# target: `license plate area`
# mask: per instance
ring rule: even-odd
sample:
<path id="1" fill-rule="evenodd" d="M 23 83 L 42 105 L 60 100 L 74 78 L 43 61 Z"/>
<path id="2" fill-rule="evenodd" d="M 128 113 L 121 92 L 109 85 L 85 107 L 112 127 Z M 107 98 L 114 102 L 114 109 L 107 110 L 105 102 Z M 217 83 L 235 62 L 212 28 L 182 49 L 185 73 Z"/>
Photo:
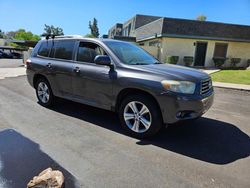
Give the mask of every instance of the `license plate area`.
<path id="1" fill-rule="evenodd" d="M 212 106 L 213 100 L 213 96 L 209 96 L 209 97 L 202 99 L 203 109 L 203 113 L 204 113 Z"/>

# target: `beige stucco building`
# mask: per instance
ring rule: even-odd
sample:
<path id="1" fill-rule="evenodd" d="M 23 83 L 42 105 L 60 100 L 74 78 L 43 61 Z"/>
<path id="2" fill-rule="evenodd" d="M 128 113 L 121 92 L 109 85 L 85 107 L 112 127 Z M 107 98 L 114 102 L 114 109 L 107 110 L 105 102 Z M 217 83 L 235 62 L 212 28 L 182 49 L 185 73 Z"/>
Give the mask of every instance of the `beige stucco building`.
<path id="1" fill-rule="evenodd" d="M 146 40 L 142 42 L 139 42 L 139 44 L 143 44 L 142 49 L 143 48 L 150 53 L 163 62 L 165 61 L 168 56 L 178 56 L 179 59 L 177 64 L 184 65 L 183 60 L 184 56 L 190 56 L 195 58 L 197 45 L 195 44 L 203 43 L 207 44 L 205 57 L 204 61 L 204 65 L 199 65 L 206 67 L 214 67 L 213 56 L 214 58 L 215 51 L 216 46 L 221 44 L 227 46 L 226 55 L 225 57 L 229 59 L 232 58 L 241 58 L 241 63 L 237 66 L 242 66 L 242 67 L 246 66 L 248 58 L 250 60 L 250 42 L 237 42 L 229 41 L 211 40 L 207 40 L 175 38 L 164 37 L 159 39 L 152 39 Z M 151 46 L 153 42 L 159 44 L 156 46 Z M 224 66 L 229 66 L 229 62 L 228 60 Z M 195 66 L 194 61 L 192 66 Z"/>
<path id="2" fill-rule="evenodd" d="M 237 66 L 246 66 L 247 62 L 250 58 L 250 26 L 203 21 L 169 18 L 141 15 L 137 15 L 124 23 L 126 30 L 122 34 L 127 37 L 136 37 L 136 42 L 143 48 L 163 62 L 165 62 L 166 58 L 170 56 L 178 56 L 178 64 L 184 64 L 183 59 L 186 56 L 192 57 L 193 61 L 192 66 L 203 67 L 214 67 L 213 57 L 228 58 L 224 66 L 229 66 L 229 62 L 231 58 L 240 58 L 241 62 Z M 127 31 L 129 27 L 130 31 Z"/>

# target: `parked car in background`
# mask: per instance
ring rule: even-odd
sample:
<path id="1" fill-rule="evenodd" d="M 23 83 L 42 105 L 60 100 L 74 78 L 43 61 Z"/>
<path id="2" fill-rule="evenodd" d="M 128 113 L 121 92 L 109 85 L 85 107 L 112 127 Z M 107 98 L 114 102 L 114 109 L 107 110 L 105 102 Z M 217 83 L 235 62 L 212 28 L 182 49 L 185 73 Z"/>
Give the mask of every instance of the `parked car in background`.
<path id="1" fill-rule="evenodd" d="M 0 51 L 0 58 L 13 58 L 13 54 L 9 52 L 5 52 L 1 50 Z"/>
<path id="2" fill-rule="evenodd" d="M 79 37 L 64 37 L 39 41 L 26 63 L 27 69 L 27 78 L 30 84 L 36 89 L 36 93 L 39 103 L 47 108 L 55 102 L 55 97 L 59 97 L 100 108 L 117 112 L 122 126 L 126 130 L 132 135 L 139 138 L 151 136 L 157 133 L 164 124 L 171 124 L 180 121 L 194 119 L 201 116 L 212 106 L 214 93 L 211 79 L 209 75 L 201 71 L 181 66 L 163 64 L 139 47 L 133 44 L 125 42 L 107 39 L 90 39 Z"/>
<path id="3" fill-rule="evenodd" d="M 23 57 L 22 54 L 22 53 L 15 52 L 11 52 L 12 55 L 14 59 L 21 59 Z"/>

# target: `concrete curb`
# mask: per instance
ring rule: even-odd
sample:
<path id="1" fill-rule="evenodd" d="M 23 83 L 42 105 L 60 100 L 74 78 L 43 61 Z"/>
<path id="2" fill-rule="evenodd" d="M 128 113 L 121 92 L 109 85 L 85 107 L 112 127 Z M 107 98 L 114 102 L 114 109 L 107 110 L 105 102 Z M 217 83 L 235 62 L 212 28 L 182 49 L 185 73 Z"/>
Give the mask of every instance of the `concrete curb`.
<path id="1" fill-rule="evenodd" d="M 219 88 L 230 89 L 239 90 L 246 91 L 250 92 L 250 85 L 240 84 L 227 83 L 217 82 L 213 82 L 213 86 Z"/>
<path id="2" fill-rule="evenodd" d="M 210 75 L 217 72 L 222 71 L 219 69 L 198 69 Z"/>

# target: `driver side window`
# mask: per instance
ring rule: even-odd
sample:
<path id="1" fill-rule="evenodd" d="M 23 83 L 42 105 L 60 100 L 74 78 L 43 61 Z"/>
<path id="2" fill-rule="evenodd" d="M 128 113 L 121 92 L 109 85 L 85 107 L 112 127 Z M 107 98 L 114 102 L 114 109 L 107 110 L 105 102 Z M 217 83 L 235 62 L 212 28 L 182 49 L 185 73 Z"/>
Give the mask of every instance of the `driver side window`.
<path id="1" fill-rule="evenodd" d="M 97 55 L 106 55 L 106 54 L 102 48 L 96 44 L 88 42 L 80 42 L 77 53 L 77 61 L 81 62 L 94 63 L 94 60 Z"/>

